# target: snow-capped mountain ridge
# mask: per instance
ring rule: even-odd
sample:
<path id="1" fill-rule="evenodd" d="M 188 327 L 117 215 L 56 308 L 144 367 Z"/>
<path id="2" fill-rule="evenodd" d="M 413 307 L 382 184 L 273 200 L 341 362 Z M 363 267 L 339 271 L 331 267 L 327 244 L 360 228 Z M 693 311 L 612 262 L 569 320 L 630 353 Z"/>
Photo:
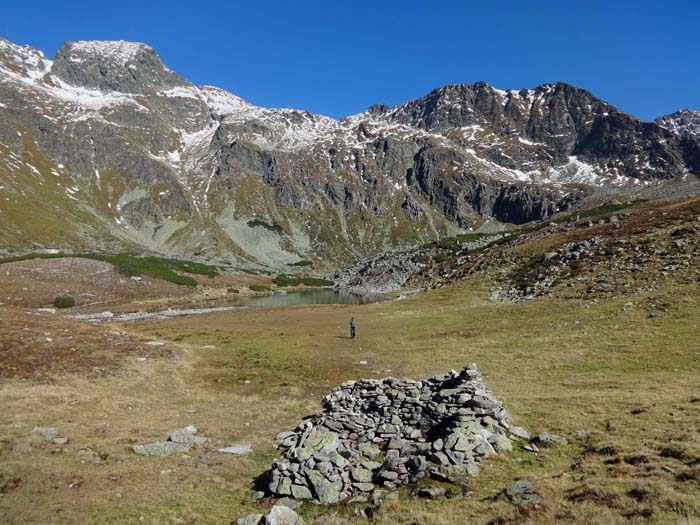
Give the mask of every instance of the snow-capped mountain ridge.
<path id="1" fill-rule="evenodd" d="M 167 68 L 149 45 L 124 42 L 66 42 L 52 61 L 36 50 L 0 39 L 0 142 L 11 154 L 0 155 L 1 193 L 15 191 L 22 172 L 44 184 L 45 172 L 61 182 L 61 194 L 113 228 L 118 236 L 156 248 L 231 253 L 261 261 L 288 260 L 317 252 L 341 259 L 374 252 L 385 246 L 425 239 L 490 218 L 508 222 L 526 222 L 571 205 L 581 194 L 583 184 L 589 192 L 604 187 L 647 184 L 700 171 L 697 142 L 657 124 L 641 122 L 580 89 L 561 83 L 520 90 L 500 90 L 483 83 L 443 86 L 421 98 L 391 107 L 379 105 L 341 120 L 294 109 L 258 107 L 218 87 L 196 86 Z M 284 234 L 271 234 L 270 246 L 255 244 L 264 232 L 246 226 L 251 216 L 284 225 Z M 28 144 L 42 156 L 41 162 L 27 158 Z"/>

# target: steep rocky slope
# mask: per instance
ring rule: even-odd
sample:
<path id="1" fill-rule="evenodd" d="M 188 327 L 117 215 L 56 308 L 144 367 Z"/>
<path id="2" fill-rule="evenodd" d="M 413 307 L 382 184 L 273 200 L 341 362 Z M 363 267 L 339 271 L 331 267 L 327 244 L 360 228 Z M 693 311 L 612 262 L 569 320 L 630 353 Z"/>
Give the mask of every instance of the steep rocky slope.
<path id="1" fill-rule="evenodd" d="M 695 197 L 664 201 L 612 203 L 522 230 L 494 241 L 487 249 L 475 250 L 456 245 L 441 259 L 424 265 L 406 281 L 411 286 L 438 287 L 473 275 L 493 283 L 492 299 L 520 301 L 550 294 L 562 298 L 580 298 L 595 301 L 649 292 L 672 283 L 679 286 L 696 285 L 700 282 L 700 272 L 694 262 L 700 255 L 700 220 L 700 199 Z"/>
<path id="2" fill-rule="evenodd" d="M 499 233 L 483 234 L 462 234 L 408 249 L 390 252 L 354 263 L 336 271 L 331 277 L 339 288 L 359 293 L 375 291 L 407 293 L 430 288 L 438 288 L 473 276 L 492 284 L 491 298 L 495 300 L 520 301 L 546 295 L 563 298 L 606 299 L 648 292 L 671 283 L 686 285 L 700 283 L 700 272 L 693 263 L 700 255 L 700 198 L 694 196 L 650 201 L 610 201 L 600 206 L 556 215 L 549 219 Z"/>
<path id="3" fill-rule="evenodd" d="M 382 252 L 387 249 L 478 228 L 487 219 L 516 224 L 541 219 L 602 188 L 644 185 L 700 172 L 700 139 L 627 116 L 585 91 L 565 84 L 544 85 L 532 90 L 501 91 L 484 84 L 446 86 L 398 107 L 372 106 L 366 112 L 340 120 L 291 109 L 259 108 L 219 88 L 197 87 L 167 68 L 148 45 L 128 42 L 66 42 L 51 62 L 38 50 L 0 39 L 0 219 L 3 223 L 0 244 L 9 249 L 43 247 L 150 250 L 165 253 L 231 258 L 239 262 L 284 267 L 302 259 L 315 259 L 331 265 Z"/>

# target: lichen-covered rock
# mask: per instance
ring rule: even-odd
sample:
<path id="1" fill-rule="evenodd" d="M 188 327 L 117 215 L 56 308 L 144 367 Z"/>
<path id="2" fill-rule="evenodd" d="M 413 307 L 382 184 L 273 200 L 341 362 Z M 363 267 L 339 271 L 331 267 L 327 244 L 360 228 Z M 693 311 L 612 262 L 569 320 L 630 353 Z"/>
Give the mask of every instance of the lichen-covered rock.
<path id="1" fill-rule="evenodd" d="M 177 443 L 170 441 L 158 441 L 156 442 L 140 445 L 136 445 L 132 446 L 132 450 L 136 453 L 146 456 L 153 456 L 163 458 L 171 455 L 175 453 L 181 453 L 189 450 L 190 446 L 181 443 Z"/>
<path id="2" fill-rule="evenodd" d="M 195 427 L 190 425 L 190 426 L 173 431 L 169 436 L 169 440 L 176 443 L 180 443 L 186 445 L 204 444 L 208 439 L 197 435 L 196 437 L 197 430 Z"/>
<path id="3" fill-rule="evenodd" d="M 285 506 L 279 505 L 274 505 L 264 518 L 265 525 L 304 525 L 305 523 L 303 519 L 293 510 Z"/>
<path id="4" fill-rule="evenodd" d="M 184 453 L 194 446 L 202 444 L 206 442 L 207 438 L 195 435 L 198 431 L 195 427 L 190 425 L 190 426 L 173 431 L 169 436 L 168 440 L 158 441 L 151 443 L 140 445 L 135 445 L 131 447 L 134 452 L 146 456 L 153 456 L 163 458 L 176 453 Z"/>
<path id="5" fill-rule="evenodd" d="M 236 521 L 237 525 L 305 525 L 304 520 L 292 509 L 284 505 L 274 505 L 267 514 L 253 514 L 240 518 Z"/>
<path id="6" fill-rule="evenodd" d="M 32 433 L 40 435 L 46 439 L 50 440 L 54 438 L 58 435 L 58 430 L 54 427 L 33 427 Z"/>
<path id="7" fill-rule="evenodd" d="M 252 514 L 238 519 L 236 522 L 237 525 L 259 525 L 263 521 L 264 515 L 262 514 Z"/>

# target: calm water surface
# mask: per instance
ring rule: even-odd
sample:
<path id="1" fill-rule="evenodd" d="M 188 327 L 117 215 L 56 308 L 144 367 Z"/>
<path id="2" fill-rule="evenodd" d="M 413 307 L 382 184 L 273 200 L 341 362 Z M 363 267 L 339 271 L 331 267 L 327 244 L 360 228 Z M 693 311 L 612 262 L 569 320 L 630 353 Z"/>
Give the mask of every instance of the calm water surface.
<path id="1" fill-rule="evenodd" d="M 377 302 L 387 298 L 381 294 L 366 294 L 360 295 L 329 289 L 314 289 L 310 290 L 290 291 L 285 294 L 275 294 L 267 296 L 261 296 L 244 298 L 232 304 L 236 306 L 255 307 L 287 306 L 309 304 L 367 304 Z"/>

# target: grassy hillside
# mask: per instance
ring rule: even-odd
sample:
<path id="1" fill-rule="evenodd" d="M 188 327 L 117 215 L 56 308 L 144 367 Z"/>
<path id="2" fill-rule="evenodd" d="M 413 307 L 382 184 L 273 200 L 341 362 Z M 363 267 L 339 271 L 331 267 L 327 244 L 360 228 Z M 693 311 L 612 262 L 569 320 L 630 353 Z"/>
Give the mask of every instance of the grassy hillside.
<path id="1" fill-rule="evenodd" d="M 116 271 L 127 276 L 138 276 L 145 275 L 165 280 L 179 285 L 196 286 L 198 281 L 182 273 L 203 275 L 209 277 L 215 277 L 218 271 L 217 267 L 205 264 L 188 261 L 151 256 L 142 256 L 131 254 L 61 253 L 55 254 L 31 253 L 19 256 L 0 258 L 0 264 L 24 260 L 72 257 L 84 258 L 108 262 L 113 265 Z"/>

